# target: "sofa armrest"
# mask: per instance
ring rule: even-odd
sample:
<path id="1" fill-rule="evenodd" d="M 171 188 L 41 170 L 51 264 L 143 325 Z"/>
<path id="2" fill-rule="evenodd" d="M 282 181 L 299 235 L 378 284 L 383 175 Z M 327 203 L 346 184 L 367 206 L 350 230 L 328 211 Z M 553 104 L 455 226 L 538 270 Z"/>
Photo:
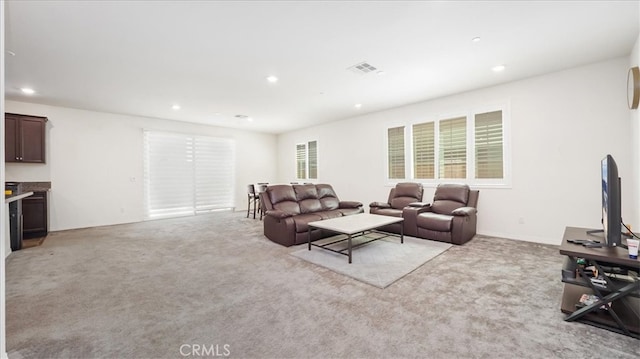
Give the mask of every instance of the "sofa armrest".
<path id="1" fill-rule="evenodd" d="M 369 207 L 386 208 L 391 208 L 391 205 L 389 203 L 377 202 L 372 202 L 369 206 Z"/>
<path id="2" fill-rule="evenodd" d="M 404 231 L 404 235 L 407 235 L 417 237 L 418 228 L 417 227 L 417 222 L 418 216 L 422 213 L 431 211 L 431 205 L 421 206 L 412 206 L 410 205 L 403 208 L 402 212 L 402 216 L 404 220 L 403 225 Z"/>
<path id="3" fill-rule="evenodd" d="M 457 216 L 468 216 L 475 215 L 477 211 L 477 209 L 473 207 L 461 207 L 457 209 L 456 208 L 453 212 L 452 210 L 452 215 Z"/>
<path id="4" fill-rule="evenodd" d="M 340 201 L 339 204 L 339 208 L 358 208 L 363 206 L 364 205 L 360 202 L 354 201 Z"/>
<path id="5" fill-rule="evenodd" d="M 269 216 L 278 219 L 282 219 L 286 218 L 291 217 L 294 215 L 291 213 L 279 210 L 269 210 L 265 212 L 265 216 Z"/>
<path id="6" fill-rule="evenodd" d="M 431 206 L 431 204 L 426 202 L 413 202 L 408 205 L 411 207 L 416 207 L 420 208 L 429 207 Z"/>

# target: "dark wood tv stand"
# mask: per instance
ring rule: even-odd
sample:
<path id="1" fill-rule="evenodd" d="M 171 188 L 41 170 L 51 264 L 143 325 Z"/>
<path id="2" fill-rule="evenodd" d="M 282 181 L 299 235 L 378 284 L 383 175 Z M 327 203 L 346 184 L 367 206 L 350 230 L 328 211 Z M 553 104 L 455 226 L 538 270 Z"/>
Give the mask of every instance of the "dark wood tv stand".
<path id="1" fill-rule="evenodd" d="M 567 256 L 563 270 L 562 280 L 565 284 L 562 298 L 561 311 L 567 314 L 566 321 L 578 321 L 606 329 L 640 339 L 640 281 L 637 277 L 618 275 L 605 276 L 606 285 L 595 285 L 582 267 L 577 264 L 578 259 L 584 259 L 586 266 L 593 266 L 598 269 L 598 273 L 610 273 L 605 270 L 614 267 L 626 271 L 632 271 L 640 274 L 640 260 L 629 258 L 627 249 L 618 247 L 588 248 L 579 244 L 569 243 L 569 239 L 599 239 L 586 233 L 592 229 L 585 228 L 566 227 L 559 253 Z M 583 294 L 594 294 L 601 298 L 598 302 L 579 308 L 576 305 Z M 606 306 L 611 303 L 609 309 L 601 309 L 602 305 Z M 570 274 L 575 272 L 575 278 Z M 601 236 L 599 240 L 604 241 Z"/>

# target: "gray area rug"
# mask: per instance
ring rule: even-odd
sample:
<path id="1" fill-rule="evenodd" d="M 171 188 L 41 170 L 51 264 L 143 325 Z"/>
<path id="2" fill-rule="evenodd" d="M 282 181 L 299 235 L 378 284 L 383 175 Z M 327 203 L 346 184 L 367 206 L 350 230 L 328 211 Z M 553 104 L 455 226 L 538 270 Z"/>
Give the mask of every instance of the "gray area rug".
<path id="1" fill-rule="evenodd" d="M 290 253 L 292 255 L 379 288 L 385 288 L 413 271 L 428 261 L 449 249 L 451 245 L 446 243 L 431 241 L 405 236 L 403 245 L 398 237 L 386 237 L 365 244 L 352 250 L 352 263 L 348 264 L 348 257 L 343 255 L 319 248 L 313 247 L 309 251 L 306 244 L 296 247 L 303 247 L 303 249 Z M 383 235 L 374 233 L 352 239 L 354 246 Z M 314 242 L 318 244 L 325 244 L 345 236 L 335 236 Z M 335 244 L 329 247 L 338 250 L 346 247 L 345 242 Z"/>
<path id="2" fill-rule="evenodd" d="M 533 358 L 604 358 L 639 359 L 640 340 L 581 323 L 566 323 L 559 307 L 562 294 L 561 269 L 564 258 L 555 246 L 478 235 L 463 246 L 454 246 L 383 290 L 288 254 L 300 249 L 280 246 L 264 237 L 262 221 L 245 218 L 245 213 L 217 213 L 205 215 L 51 233 L 41 246 L 12 253 L 6 263 L 6 342 L 9 359 L 72 358 L 170 358 L 211 357 L 212 350 L 227 358 L 395 358 Z"/>

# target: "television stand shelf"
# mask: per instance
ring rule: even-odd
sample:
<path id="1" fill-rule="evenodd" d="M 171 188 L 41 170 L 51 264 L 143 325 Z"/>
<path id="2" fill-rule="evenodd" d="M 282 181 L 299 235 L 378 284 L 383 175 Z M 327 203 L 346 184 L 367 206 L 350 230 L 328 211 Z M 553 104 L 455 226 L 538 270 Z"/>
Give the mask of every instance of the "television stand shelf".
<path id="1" fill-rule="evenodd" d="M 560 254 L 568 256 L 563 272 L 564 287 L 561 307 L 561 312 L 568 314 L 565 321 L 578 321 L 640 339 L 640 281 L 637 277 L 633 277 L 614 274 L 603 276 L 607 284 L 601 285 L 594 284 L 585 270 L 575 264 L 579 258 L 585 260 L 587 266 L 593 266 L 601 273 L 606 273 L 607 269 L 616 267 L 626 271 L 640 272 L 640 261 L 628 258 L 628 250 L 618 247 L 588 248 L 579 244 L 569 243 L 567 239 L 587 239 L 590 229 L 571 227 L 566 227 L 562 243 L 560 247 Z M 602 299 L 581 308 L 577 306 L 583 294 L 593 294 Z M 575 277 L 570 276 L 575 272 Z M 603 306 L 609 309 L 601 309 Z"/>

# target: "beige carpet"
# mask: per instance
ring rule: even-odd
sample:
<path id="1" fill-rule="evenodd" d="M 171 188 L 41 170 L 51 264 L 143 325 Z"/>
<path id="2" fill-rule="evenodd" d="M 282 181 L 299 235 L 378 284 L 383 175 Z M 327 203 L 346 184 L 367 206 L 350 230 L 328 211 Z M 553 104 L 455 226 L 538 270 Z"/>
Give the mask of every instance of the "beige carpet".
<path id="1" fill-rule="evenodd" d="M 396 237 L 388 237 L 367 243 L 353 250 L 352 255 L 352 264 L 347 263 L 349 257 L 313 246 L 310 251 L 305 243 L 301 249 L 290 254 L 307 261 L 379 288 L 385 288 L 405 276 L 432 259 L 449 249 L 451 245 L 446 243 L 431 241 L 405 236 L 403 245 L 400 243 L 400 239 Z M 380 237 L 379 233 L 353 239 L 353 245 L 371 240 L 373 236 Z M 340 235 L 315 242 L 317 244 L 324 244 L 340 238 Z M 331 248 L 339 250 L 346 247 L 346 242 L 332 244 Z"/>
<path id="2" fill-rule="evenodd" d="M 555 246 L 491 237 L 479 236 L 461 246 L 454 246 L 383 290 L 288 254 L 301 248 L 283 247 L 264 238 L 262 221 L 246 218 L 245 211 L 65 231 L 51 233 L 41 246 L 11 253 L 6 263 L 6 348 L 9 359 L 76 358 L 135 359 L 202 358 L 214 355 L 197 355 L 194 348 L 217 349 L 227 359 L 343 359 L 361 358 L 500 359 L 580 358 L 639 359 L 639 340 L 584 324 L 564 321 L 565 315 L 559 310 L 562 293 L 561 270 L 564 259 Z"/>

